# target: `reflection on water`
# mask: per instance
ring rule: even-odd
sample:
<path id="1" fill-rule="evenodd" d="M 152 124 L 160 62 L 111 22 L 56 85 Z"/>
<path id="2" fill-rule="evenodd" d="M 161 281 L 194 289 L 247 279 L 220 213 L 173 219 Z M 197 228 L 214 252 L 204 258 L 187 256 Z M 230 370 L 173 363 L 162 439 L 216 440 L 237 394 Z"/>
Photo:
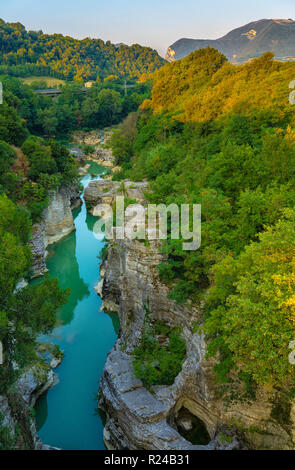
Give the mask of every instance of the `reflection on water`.
<path id="1" fill-rule="evenodd" d="M 57 316 L 58 325 L 65 325 L 70 323 L 73 319 L 74 312 L 79 302 L 90 295 L 90 291 L 88 286 L 80 275 L 78 262 L 76 256 L 76 233 L 72 232 L 70 235 L 60 242 L 52 247 L 48 249 L 49 255 L 47 261 L 47 267 L 49 268 L 51 277 L 58 278 L 59 286 L 64 289 L 70 286 L 71 288 L 71 292 L 68 303 Z M 62 266 L 60 262 L 56 262 L 56 259 L 62 260 Z"/>
<path id="2" fill-rule="evenodd" d="M 100 415 L 96 412 L 97 406 L 96 399 L 99 378 L 102 372 L 106 357 L 115 342 L 119 327 L 118 317 L 114 315 L 108 315 L 100 311 L 101 300 L 93 289 L 99 278 L 99 254 L 105 242 L 96 239 L 92 232 L 92 227 L 97 219 L 87 213 L 84 202 L 82 207 L 73 212 L 76 230 L 57 244 L 50 248 L 47 266 L 51 276 L 57 278 L 61 287 L 72 289 L 68 304 L 63 307 L 58 317 L 58 325 L 51 336 L 45 339 L 59 345 L 65 353 L 65 358 L 57 370 L 59 383 L 46 394 L 39 399 L 36 405 L 36 417 L 39 435 L 43 442 L 49 445 L 64 449 L 90 450 L 105 449 L 102 436 L 103 424 Z M 89 172 L 102 172 L 101 167 L 92 163 Z M 89 183 L 92 176 L 86 175 L 81 182 L 85 188 Z"/>

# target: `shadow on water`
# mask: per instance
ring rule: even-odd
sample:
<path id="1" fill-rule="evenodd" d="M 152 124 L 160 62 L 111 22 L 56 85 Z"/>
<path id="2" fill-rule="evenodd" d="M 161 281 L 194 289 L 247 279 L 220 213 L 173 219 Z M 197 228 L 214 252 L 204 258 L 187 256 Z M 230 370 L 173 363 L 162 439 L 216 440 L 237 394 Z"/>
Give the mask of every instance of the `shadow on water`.
<path id="1" fill-rule="evenodd" d="M 71 290 L 70 298 L 68 302 L 57 315 L 57 321 L 59 326 L 68 324 L 73 320 L 73 316 L 78 303 L 82 301 L 85 298 L 89 297 L 90 293 L 89 287 L 80 276 L 79 267 L 76 256 L 76 233 L 72 232 L 68 237 L 61 241 L 53 247 L 49 248 L 49 256 L 47 260 L 47 265 L 50 271 L 50 275 L 53 277 L 58 278 L 59 286 L 64 289 L 70 286 Z M 57 263 L 56 259 L 62 260 L 63 264 Z"/>
<path id="2" fill-rule="evenodd" d="M 92 229 L 96 219 L 87 213 L 84 201 L 82 207 L 74 211 L 76 231 L 72 233 L 60 242 L 50 248 L 47 266 L 51 276 L 57 278 L 61 287 L 72 289 L 68 304 L 63 307 L 58 317 L 58 325 L 50 336 L 44 339 L 59 345 L 65 354 L 64 360 L 57 370 L 59 383 L 39 399 L 35 408 L 38 433 L 42 441 L 49 445 L 67 450 L 95 450 L 104 449 L 103 436 L 103 425 L 100 415 L 94 412 L 98 405 L 93 397 L 97 395 L 99 379 L 103 370 L 106 357 L 115 342 L 119 328 L 119 323 L 117 315 L 109 315 L 100 311 L 102 302 L 94 290 L 95 285 L 99 279 L 99 261 L 98 257 L 104 245 L 103 241 L 94 237 Z M 92 163 L 89 171 L 98 173 L 102 171 L 101 167 Z M 81 181 L 85 188 L 92 179 L 88 173 Z"/>
<path id="3" fill-rule="evenodd" d="M 118 336 L 120 329 L 120 321 L 118 315 L 119 314 L 113 313 L 108 313 L 108 315 L 111 319 L 113 326 L 115 332 L 117 336 Z"/>
<path id="4" fill-rule="evenodd" d="M 210 436 L 203 421 L 199 418 L 191 413 L 189 410 L 184 407 L 182 407 L 178 412 L 175 418 L 175 424 L 178 431 L 183 437 L 194 445 L 206 445 L 211 441 Z"/>

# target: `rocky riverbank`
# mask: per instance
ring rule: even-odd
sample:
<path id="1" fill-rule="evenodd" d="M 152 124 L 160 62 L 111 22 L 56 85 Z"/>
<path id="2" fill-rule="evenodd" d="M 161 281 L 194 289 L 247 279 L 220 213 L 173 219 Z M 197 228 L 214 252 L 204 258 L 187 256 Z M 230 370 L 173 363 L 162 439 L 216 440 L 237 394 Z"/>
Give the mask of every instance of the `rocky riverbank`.
<path id="1" fill-rule="evenodd" d="M 72 136 L 72 144 L 81 147 L 90 147 L 92 151 L 83 156 L 85 159 L 93 161 L 102 166 L 107 167 L 114 167 L 115 160 L 112 154 L 112 150 L 105 146 L 110 138 L 111 131 L 106 130 L 102 131 L 98 131 L 84 132 L 83 131 L 75 132 Z"/>
<path id="2" fill-rule="evenodd" d="M 166 260 L 159 250 L 158 242 L 147 243 L 128 240 L 117 240 L 109 244 L 108 254 L 102 265 L 101 273 L 103 277 L 97 289 L 103 299 L 105 309 L 116 310 L 120 316 L 121 330 L 117 343 L 108 356 L 99 387 L 99 406 L 106 412 L 107 418 L 104 434 L 105 443 L 109 449 L 144 449 L 151 450 L 247 448 L 256 449 L 294 449 L 294 439 L 295 407 L 292 408 L 290 416 L 293 424 L 287 429 L 275 415 L 269 392 L 262 390 L 258 391 L 257 400 L 251 404 L 239 403 L 227 408 L 222 400 L 218 398 L 218 387 L 215 383 L 213 369 L 214 361 L 206 359 L 206 342 L 203 334 L 195 332 L 195 325 L 200 324 L 202 316 L 201 308 L 191 305 L 179 306 L 167 298 L 168 288 L 160 281 L 156 265 Z M 160 321 L 170 326 L 181 325 L 186 343 L 187 355 L 181 371 L 171 386 L 157 386 L 148 391 L 134 375 L 132 350 L 140 344 L 148 305 L 150 321 Z M 92 204 L 113 199 L 118 190 L 118 183 L 94 183 L 85 194 L 85 198 Z M 208 435 L 207 445 L 194 445 L 184 437 L 187 431 L 193 431 L 197 419 L 198 426 L 204 426 Z M 140 193 L 141 188 L 138 183 L 127 182 Z M 145 200 L 142 194 L 140 200 Z"/>
<path id="3" fill-rule="evenodd" d="M 39 397 L 55 384 L 56 379 L 53 371 L 59 364 L 61 360 L 49 352 L 50 359 L 48 364 L 41 362 L 37 365 L 25 371 L 12 389 L 4 396 L 0 396 L 0 413 L 3 417 L 2 426 L 8 429 L 10 434 L 15 441 L 14 447 L 20 449 L 43 450 L 47 450 L 48 446 L 42 444 L 37 434 L 35 422 L 31 410 Z M 40 222 L 34 225 L 31 242 L 31 247 L 33 256 L 32 275 L 33 278 L 43 275 L 47 271 L 46 264 L 46 249 L 49 245 L 57 242 L 75 230 L 74 222 L 72 214 L 72 210 L 81 204 L 80 193 L 78 183 L 71 186 L 61 187 L 60 189 L 51 193 L 48 207 L 44 211 Z M 27 284 L 22 281 L 17 288 L 20 289 Z M 18 429 L 22 430 L 18 434 Z"/>
<path id="4" fill-rule="evenodd" d="M 14 386 L 8 391 L 6 395 L 0 395 L 0 413 L 3 418 L 1 426 L 7 429 L 13 442 L 13 448 L 20 450 L 50 450 L 50 447 L 42 443 L 38 436 L 34 417 L 32 410 L 36 403 L 39 397 L 56 384 L 57 380 L 56 376 L 53 370 L 60 364 L 62 358 L 54 356 L 51 352 L 47 351 L 47 355 L 51 357 L 48 363 L 42 362 L 24 371 Z"/>
<path id="5" fill-rule="evenodd" d="M 75 230 L 72 210 L 81 204 L 80 193 L 78 184 L 74 184 L 70 186 L 63 186 L 58 190 L 51 193 L 48 207 L 44 211 L 41 218 L 41 221 L 34 225 L 32 235 L 31 244 L 31 248 L 33 256 L 32 277 L 37 277 L 42 275 L 47 271 L 46 264 L 46 247 L 57 242 Z"/>

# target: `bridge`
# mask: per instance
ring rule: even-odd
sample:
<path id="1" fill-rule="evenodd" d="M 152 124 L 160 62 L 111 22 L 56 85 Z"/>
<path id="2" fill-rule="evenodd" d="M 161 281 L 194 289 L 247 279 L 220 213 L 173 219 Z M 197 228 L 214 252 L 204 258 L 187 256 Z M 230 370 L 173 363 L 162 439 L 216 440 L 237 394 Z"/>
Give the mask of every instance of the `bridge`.
<path id="1" fill-rule="evenodd" d="M 33 91 L 39 96 L 47 96 L 53 98 L 60 95 L 62 92 L 62 90 L 60 89 L 38 89 Z M 87 93 L 86 92 L 88 88 L 82 87 L 81 86 L 81 91 L 85 93 Z"/>
<path id="2" fill-rule="evenodd" d="M 46 96 L 54 98 L 55 97 L 61 94 L 61 90 L 59 89 L 36 89 L 38 90 L 34 90 L 34 94 L 35 93 L 40 96 Z"/>

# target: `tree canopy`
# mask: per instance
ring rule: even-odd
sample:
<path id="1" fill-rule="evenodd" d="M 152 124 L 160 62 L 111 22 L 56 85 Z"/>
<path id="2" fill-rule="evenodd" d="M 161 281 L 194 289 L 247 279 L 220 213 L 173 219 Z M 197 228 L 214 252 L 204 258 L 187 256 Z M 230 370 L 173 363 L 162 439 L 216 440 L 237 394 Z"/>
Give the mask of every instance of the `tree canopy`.
<path id="1" fill-rule="evenodd" d="M 182 240 L 163 240 L 162 249 L 168 256 L 168 261 L 158 267 L 161 278 L 170 288 L 169 297 L 182 304 L 189 299 L 198 304 L 203 300 L 205 305 L 202 323 L 208 339 L 210 355 L 217 356 L 216 374 L 231 396 L 240 379 L 246 386 L 245 391 L 255 390 L 255 386 L 281 387 L 291 393 L 294 386 L 294 368 L 288 363 L 289 342 L 295 339 L 294 306 L 295 285 L 293 280 L 295 239 L 294 220 L 295 192 L 295 139 L 294 126 L 295 108 L 289 102 L 289 84 L 295 75 L 295 62 L 275 62 L 270 52 L 241 66 L 235 66 L 227 62 L 224 56 L 214 49 L 208 48 L 194 52 L 183 60 L 168 64 L 154 74 L 151 101 L 145 101 L 133 119 L 125 122 L 113 136 L 112 141 L 115 156 L 122 169 L 114 175 L 115 179 L 129 178 L 136 180 L 149 179 L 151 191 L 148 196 L 151 203 L 202 204 L 202 242 L 200 250 L 188 252 L 182 250 Z"/>
<path id="2" fill-rule="evenodd" d="M 7 23 L 0 19 L 0 74 L 9 74 L 14 76 L 23 77 L 34 75 L 40 76 L 49 75 L 59 78 L 64 78 L 69 81 L 101 80 L 112 75 L 116 77 L 129 77 L 136 78 L 153 72 L 165 63 L 155 50 L 136 44 L 129 46 L 123 44 L 117 47 L 109 41 L 105 42 L 100 39 L 87 38 L 80 40 L 59 34 L 47 35 L 40 31 L 27 31 L 21 23 Z"/>

